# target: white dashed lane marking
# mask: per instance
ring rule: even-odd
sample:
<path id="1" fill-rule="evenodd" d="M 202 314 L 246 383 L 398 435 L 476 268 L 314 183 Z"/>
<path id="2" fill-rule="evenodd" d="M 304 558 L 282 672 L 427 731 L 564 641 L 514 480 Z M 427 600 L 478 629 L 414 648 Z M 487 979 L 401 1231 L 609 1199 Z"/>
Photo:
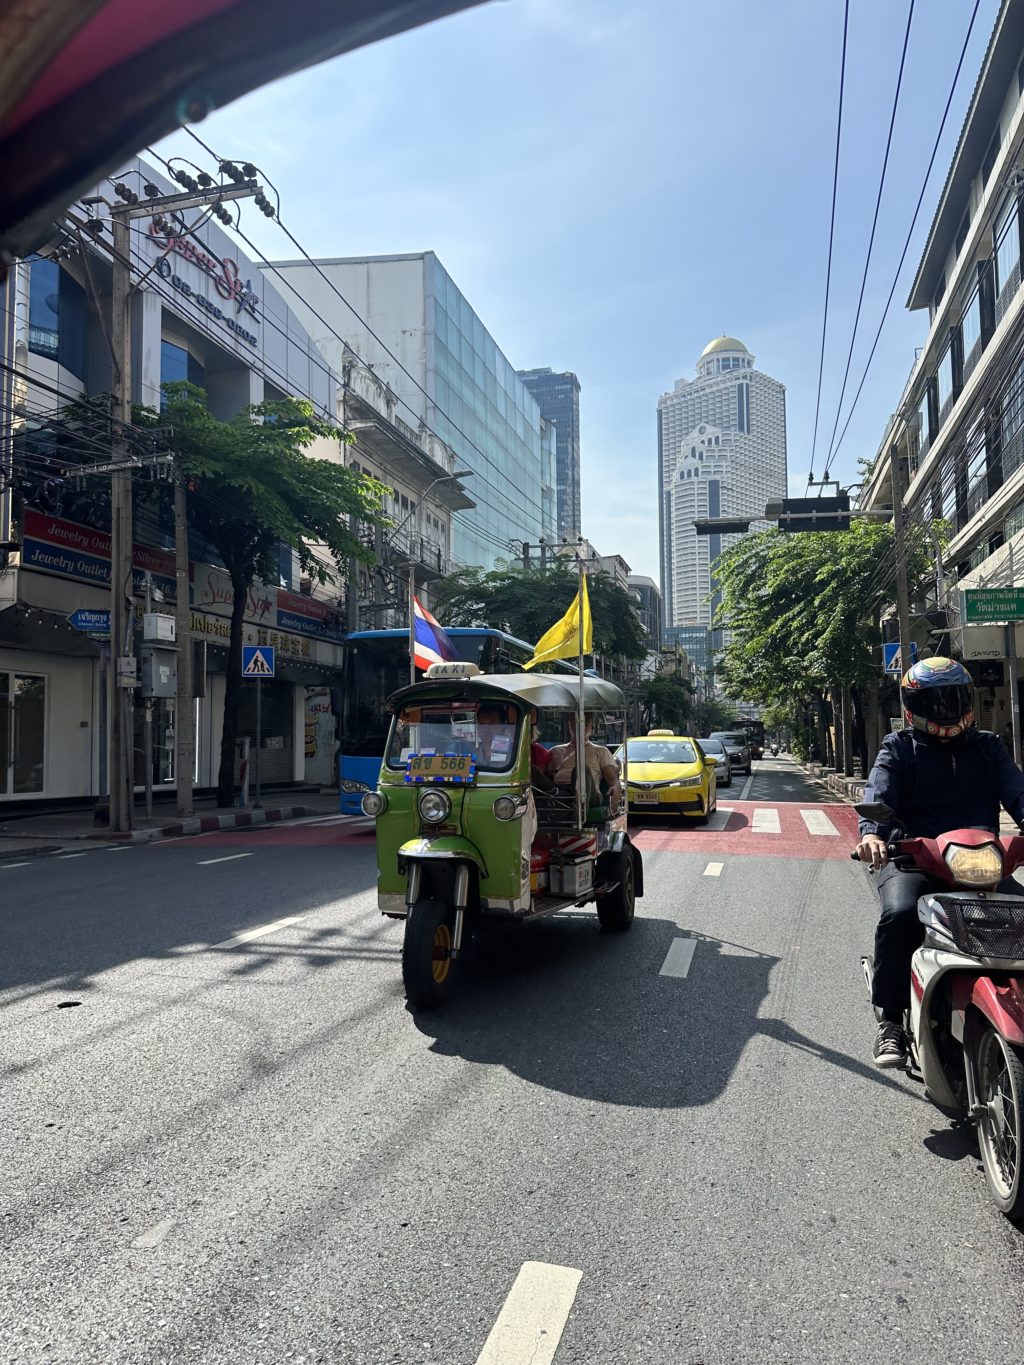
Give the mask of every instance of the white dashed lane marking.
<path id="1" fill-rule="evenodd" d="M 196 865 L 202 866 L 207 865 L 211 865 L 253 856 L 252 852 L 246 852 L 233 855 L 226 855 L 221 857 L 203 860 L 199 860 Z"/>
<path id="2" fill-rule="evenodd" d="M 133 1248 L 147 1250 L 154 1249 L 160 1245 L 177 1220 L 173 1218 L 166 1218 L 138 1238 L 132 1244 Z"/>
<path id="3" fill-rule="evenodd" d="M 303 920 L 307 916 L 288 916 L 254 929 L 243 932 L 227 940 L 210 946 L 214 949 L 224 949 L 239 945 L 272 933 L 276 930 Z"/>
<path id="4" fill-rule="evenodd" d="M 811 835 L 838 836 L 839 832 L 824 811 L 811 809 L 801 809 L 800 814 L 808 831 Z"/>
<path id="5" fill-rule="evenodd" d="M 739 797 L 739 800 L 744 801 L 748 799 L 750 791 L 754 781 L 754 775 L 750 773 Z"/>
<path id="6" fill-rule="evenodd" d="M 688 975 L 696 947 L 696 940 L 689 938 L 680 937 L 673 940 L 659 974 L 679 978 L 684 978 Z"/>
<path id="7" fill-rule="evenodd" d="M 477 1360 L 475 1365 L 550 1365 L 554 1358 L 582 1277 L 581 1270 L 538 1262 L 526 1262 L 522 1267 Z"/>
<path id="8" fill-rule="evenodd" d="M 18 868 L 29 866 L 30 862 L 19 862 L 15 863 L 8 863 L 2 865 L 3 870 L 12 870 Z"/>
<path id="9" fill-rule="evenodd" d="M 710 862 L 704 870 L 704 876 L 715 877 L 720 877 L 723 870 L 724 864 L 720 862 Z"/>

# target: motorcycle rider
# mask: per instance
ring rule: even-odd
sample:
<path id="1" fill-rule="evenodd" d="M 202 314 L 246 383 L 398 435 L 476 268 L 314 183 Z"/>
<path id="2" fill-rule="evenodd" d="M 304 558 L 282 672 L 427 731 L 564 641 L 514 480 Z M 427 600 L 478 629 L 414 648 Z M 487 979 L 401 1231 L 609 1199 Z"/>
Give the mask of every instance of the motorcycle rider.
<path id="1" fill-rule="evenodd" d="M 1024 821 L 1024 777 L 996 734 L 974 727 L 972 678 L 960 662 L 935 656 L 915 663 L 903 676 L 900 688 L 907 728 L 889 734 L 882 743 L 864 791 L 864 802 L 885 803 L 899 818 L 879 824 L 861 817 L 856 855 L 878 874 L 876 883 L 882 909 L 875 935 L 872 1001 L 882 1016 L 872 1054 L 876 1066 L 887 1068 L 906 1066 L 907 1044 L 903 1029 L 904 1012 L 909 1005 L 911 959 L 925 932 L 917 916 L 917 900 L 941 884 L 915 869 L 902 870 L 889 863 L 886 846 L 898 828 L 903 837 L 936 837 L 957 828 L 986 829 L 998 834 L 1000 802 L 1019 825 Z M 1021 884 L 1008 877 L 999 889 L 1024 895 Z"/>

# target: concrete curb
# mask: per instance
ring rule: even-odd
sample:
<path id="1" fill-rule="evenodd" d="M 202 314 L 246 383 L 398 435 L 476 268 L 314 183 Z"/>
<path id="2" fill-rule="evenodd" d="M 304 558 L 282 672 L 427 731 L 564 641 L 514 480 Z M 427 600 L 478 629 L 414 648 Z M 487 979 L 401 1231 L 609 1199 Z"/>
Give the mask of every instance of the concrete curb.
<path id="1" fill-rule="evenodd" d="M 144 843 L 166 838 L 177 838 L 208 833 L 227 829 L 256 827 L 272 822 L 309 816 L 322 813 L 311 807 L 295 806 L 247 811 L 240 811 L 236 813 L 193 817 L 157 828 L 132 830 L 127 832 L 95 831 L 80 837 L 90 839 L 122 843 Z"/>
<path id="2" fill-rule="evenodd" d="M 829 791 L 853 805 L 862 800 L 865 786 L 865 780 L 842 776 L 818 764 L 804 764 L 804 769 L 811 778 L 825 786 Z"/>

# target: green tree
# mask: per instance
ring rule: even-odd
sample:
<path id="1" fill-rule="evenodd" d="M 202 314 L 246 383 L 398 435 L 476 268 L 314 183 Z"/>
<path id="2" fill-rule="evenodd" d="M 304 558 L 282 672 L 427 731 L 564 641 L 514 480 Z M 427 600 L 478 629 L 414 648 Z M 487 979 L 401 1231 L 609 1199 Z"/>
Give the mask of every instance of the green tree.
<path id="1" fill-rule="evenodd" d="M 827 708 L 829 694 L 842 686 L 852 688 L 863 748 L 865 690 L 879 679 L 881 648 L 878 614 L 893 593 L 893 527 L 857 519 L 846 532 L 786 534 L 773 530 L 746 537 L 719 557 L 714 570 L 723 595 L 717 622 L 733 632 L 718 673 L 728 695 L 768 706 L 789 704 L 805 712 L 814 704 Z M 932 571 L 924 531 L 917 530 L 911 543 L 908 564 L 911 595 L 915 596 Z"/>
<path id="2" fill-rule="evenodd" d="M 461 570 L 434 585 L 436 613 L 442 623 L 455 626 L 492 626 L 534 644 L 567 610 L 578 589 L 578 577 L 573 564 L 559 560 L 542 571 L 501 564 L 488 572 L 478 568 Z M 644 632 L 631 595 L 609 575 L 588 573 L 588 591 L 593 622 L 594 647 L 597 654 L 634 660 L 643 658 L 647 652 Z"/>
<path id="3" fill-rule="evenodd" d="M 287 545 L 297 553 L 303 572 L 319 584 L 336 581 L 349 558 L 369 559 L 371 554 L 349 531 L 350 514 L 365 523 L 384 523 L 382 485 L 330 459 L 315 458 L 304 453 L 318 440 L 345 441 L 345 434 L 317 417 L 311 404 L 293 398 L 246 407 L 226 422 L 210 413 L 205 391 L 185 383 L 165 384 L 166 405 L 160 413 L 141 408 L 136 415 L 138 425 L 160 427 L 189 481 L 188 512 L 190 526 L 215 550 L 232 582 L 232 606 L 218 788 L 219 804 L 231 804 L 241 688 L 241 657 L 244 613 L 250 587 L 257 578 L 271 584 L 277 580 L 279 546 Z M 169 497 L 157 484 L 152 499 Z"/>
<path id="4" fill-rule="evenodd" d="M 670 673 L 662 673 L 642 683 L 640 693 L 642 730 L 659 727 L 681 730 L 686 728 L 693 709 L 693 687 L 688 681 Z"/>

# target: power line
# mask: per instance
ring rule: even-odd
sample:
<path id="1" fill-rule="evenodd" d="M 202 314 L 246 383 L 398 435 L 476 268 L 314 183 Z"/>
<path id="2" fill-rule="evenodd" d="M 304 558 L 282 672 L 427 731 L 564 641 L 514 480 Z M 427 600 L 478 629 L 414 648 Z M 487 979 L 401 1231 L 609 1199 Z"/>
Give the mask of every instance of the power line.
<path id="1" fill-rule="evenodd" d="M 970 20 L 926 171 L 911 222 L 878 327 L 853 400 L 841 433 L 829 457 L 830 461 L 837 455 L 850 424 L 867 377 L 894 296 L 909 247 L 959 79 L 980 5 L 980 0 L 975 0 Z"/>
<path id="2" fill-rule="evenodd" d="M 870 265 L 895 125 L 915 4 L 915 0 L 910 0 L 906 26 L 878 188 L 867 250 L 851 337 L 836 414 L 823 476 L 823 480 L 828 480 L 833 451 L 855 345 Z"/>
<path id="3" fill-rule="evenodd" d="M 845 0 L 837 125 L 833 180 L 826 284 L 820 352 L 814 427 L 809 482 L 813 481 L 813 474 L 819 418 L 829 305 L 839 167 L 844 96 L 849 12 L 849 0 Z"/>

